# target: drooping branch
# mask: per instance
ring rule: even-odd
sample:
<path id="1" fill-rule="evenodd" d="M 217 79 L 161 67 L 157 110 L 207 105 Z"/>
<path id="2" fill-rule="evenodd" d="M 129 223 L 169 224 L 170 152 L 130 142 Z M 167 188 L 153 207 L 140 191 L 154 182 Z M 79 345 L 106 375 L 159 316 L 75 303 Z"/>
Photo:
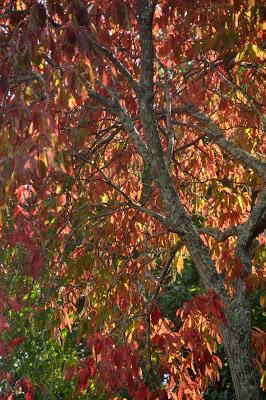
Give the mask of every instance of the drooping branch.
<path id="1" fill-rule="evenodd" d="M 101 95 L 87 85 L 87 89 L 89 94 L 90 95 L 101 104 L 105 106 L 108 110 L 110 112 L 118 117 L 122 125 L 125 129 L 129 135 L 129 136 L 136 146 L 137 150 L 144 160 L 148 160 L 149 157 L 147 148 L 145 143 L 142 139 L 138 131 L 135 126 L 126 112 L 121 106 L 118 101 L 114 101 Z"/>
<path id="2" fill-rule="evenodd" d="M 218 69 L 216 64 L 211 63 L 205 56 L 204 59 L 210 67 L 212 71 L 213 70 L 214 70 L 218 76 L 237 91 L 240 91 L 245 97 L 251 106 L 251 107 L 255 113 L 259 116 L 260 119 L 264 118 L 263 117 L 255 105 L 254 99 L 253 99 L 251 95 L 247 93 L 247 91 L 242 88 L 242 87 L 231 80 L 226 78 Z M 230 57 L 234 57 L 237 55 L 234 53 L 230 55 L 232 56 Z M 230 59 L 229 57 L 229 61 L 230 63 Z"/>
<path id="3" fill-rule="evenodd" d="M 225 138 L 220 127 L 209 117 L 199 110 L 193 105 L 187 105 L 187 113 L 194 118 L 199 122 L 202 123 L 205 128 L 207 128 L 208 136 L 212 138 L 226 153 L 230 154 L 233 158 L 237 160 L 246 167 L 251 169 L 257 173 L 261 177 L 266 181 L 266 163 L 259 160 L 243 149 Z"/>
<path id="4" fill-rule="evenodd" d="M 139 91 L 139 87 L 136 81 L 135 81 L 130 73 L 126 67 L 116 58 L 112 52 L 102 45 L 91 38 L 94 47 L 97 52 L 101 55 L 103 55 L 111 61 L 113 65 L 117 68 L 120 73 L 125 77 L 129 84 L 137 95 Z"/>

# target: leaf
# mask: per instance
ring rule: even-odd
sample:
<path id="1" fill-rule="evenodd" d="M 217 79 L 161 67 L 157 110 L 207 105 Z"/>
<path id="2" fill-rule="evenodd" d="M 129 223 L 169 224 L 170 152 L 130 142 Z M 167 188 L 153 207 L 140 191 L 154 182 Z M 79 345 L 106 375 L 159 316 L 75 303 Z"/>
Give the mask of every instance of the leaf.
<path id="1" fill-rule="evenodd" d="M 107 194 L 106 193 L 101 196 L 101 200 L 103 204 L 107 204 L 109 200 L 109 198 Z"/>
<path id="2" fill-rule="evenodd" d="M 151 321 L 151 322 L 153 325 L 157 325 L 160 319 L 161 315 L 160 309 L 157 307 L 153 307 L 150 315 Z"/>
<path id="3" fill-rule="evenodd" d="M 92 85 L 93 86 L 94 86 L 95 80 L 95 76 L 90 62 L 88 58 L 86 61 L 86 65 L 88 70 L 89 80 Z"/>
<path id="4" fill-rule="evenodd" d="M 181 274 L 183 270 L 184 266 L 184 258 L 185 250 L 183 246 L 179 251 L 177 251 L 173 260 L 173 264 L 179 274 Z"/>
<path id="5" fill-rule="evenodd" d="M 108 80 L 109 82 L 108 76 L 104 68 L 102 75 L 102 82 L 103 86 L 107 87 L 108 85 Z"/>
<path id="6" fill-rule="evenodd" d="M 261 378 L 260 383 L 262 389 L 265 390 L 266 390 L 266 370 L 265 370 Z"/>
<path id="7" fill-rule="evenodd" d="M 4 330 L 11 331 L 11 329 L 6 319 L 3 315 L 0 315 L 0 332 L 1 334 Z"/>
<path id="8" fill-rule="evenodd" d="M 171 241 L 173 245 L 176 245 L 180 240 L 179 235 L 175 233 L 170 233 L 170 234 L 169 236 Z"/>
<path id="9" fill-rule="evenodd" d="M 12 348 L 17 346 L 24 342 L 25 338 L 26 337 L 21 337 L 23 336 L 19 337 L 18 337 L 9 341 L 8 344 L 9 347 Z"/>
<path id="10" fill-rule="evenodd" d="M 78 384 L 79 392 L 81 393 L 85 390 L 87 389 L 88 385 L 88 380 L 90 373 L 88 368 L 81 368 L 78 372 Z"/>
<path id="11" fill-rule="evenodd" d="M 265 334 L 261 328 L 265 309 L 263 268 L 265 263 L 265 242 L 263 214 L 265 143 L 263 124 L 265 98 L 263 24 L 265 8 L 262 2 L 234 0 L 228 1 L 174 1 L 80 0 L 5 1 L 1 2 L 0 91 L 1 102 L 0 125 L 0 359 L 1 396 L 40 398 L 118 398 L 152 400 L 163 398 L 186 400 L 225 397 L 231 380 L 229 371 L 218 371 L 228 356 L 228 343 L 247 343 L 241 354 L 235 352 L 235 369 L 241 364 L 239 359 L 251 360 L 250 337 L 261 373 L 266 359 Z M 252 273 L 247 276 L 235 253 L 236 243 L 249 242 L 256 236 L 252 246 Z M 238 332 L 235 326 L 240 313 L 251 313 L 256 327 Z M 172 279 L 159 279 L 173 249 L 177 249 L 171 267 Z M 214 355 L 226 334 L 228 338 L 219 359 Z M 250 384 L 250 396 L 256 400 L 255 386 Z M 148 331 L 145 320 L 148 314 L 151 322 Z M 34 385 L 27 384 L 28 374 Z M 228 307 L 221 300 L 227 298 Z"/>

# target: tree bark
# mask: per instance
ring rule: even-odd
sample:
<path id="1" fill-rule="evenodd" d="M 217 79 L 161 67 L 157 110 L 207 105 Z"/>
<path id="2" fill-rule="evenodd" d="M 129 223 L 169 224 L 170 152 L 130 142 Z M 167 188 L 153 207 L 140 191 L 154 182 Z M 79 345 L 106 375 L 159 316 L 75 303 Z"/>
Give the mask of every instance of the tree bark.
<path id="1" fill-rule="evenodd" d="M 137 0 L 137 17 L 139 26 L 141 49 L 141 64 L 140 83 L 138 95 L 141 122 L 143 129 L 149 156 L 143 152 L 144 161 L 149 167 L 150 174 L 158 189 L 169 217 L 169 224 L 180 232 L 179 236 L 187 248 L 206 289 L 214 289 L 219 295 L 226 305 L 227 326 L 220 324 L 220 331 L 228 359 L 235 392 L 237 400 L 259 400 L 263 398 L 259 386 L 259 377 L 252 363 L 251 334 L 251 307 L 245 285 L 245 279 L 251 272 L 250 244 L 256 235 L 264 226 L 258 232 L 255 228 L 266 214 L 265 205 L 266 189 L 239 234 L 236 249 L 236 255 L 241 263 L 243 270 L 243 275 L 236 282 L 234 295 L 232 299 L 228 298 L 222 278 L 217 272 L 207 246 L 203 243 L 197 230 L 183 206 L 176 192 L 162 148 L 154 111 L 153 92 L 154 53 L 152 29 L 153 17 L 156 1 L 151 4 L 148 0 Z M 194 107 L 190 107 L 186 112 L 205 125 L 213 140 L 217 142 L 222 149 L 238 160 L 245 166 L 252 169 L 266 180 L 265 171 L 265 165 L 239 147 L 225 139 L 219 127 Z M 131 135 L 134 141 L 134 131 Z"/>
<path id="2" fill-rule="evenodd" d="M 238 281 L 238 293 L 227 307 L 226 314 L 228 322 L 228 326 L 220 326 L 220 331 L 225 348 L 226 356 L 227 354 L 232 379 L 236 397 L 237 400 L 262 400 L 262 392 L 259 386 L 259 375 L 252 362 L 251 333 L 251 308 L 249 300 L 245 295 L 243 286 L 241 281 Z"/>

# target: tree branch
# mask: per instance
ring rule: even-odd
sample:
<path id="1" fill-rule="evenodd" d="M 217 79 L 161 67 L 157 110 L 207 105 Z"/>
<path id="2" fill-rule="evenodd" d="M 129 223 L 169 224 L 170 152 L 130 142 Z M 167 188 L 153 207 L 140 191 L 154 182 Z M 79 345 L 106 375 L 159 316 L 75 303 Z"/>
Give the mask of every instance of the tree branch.
<path id="1" fill-rule="evenodd" d="M 165 72 L 166 76 L 165 91 L 166 111 L 166 127 L 168 140 L 167 159 L 168 165 L 170 165 L 173 153 L 174 147 L 174 136 L 172 128 L 171 119 L 171 97 L 170 93 L 171 81 L 171 73 L 167 68 Z"/>
<path id="2" fill-rule="evenodd" d="M 148 160 L 149 156 L 148 150 L 138 131 L 135 126 L 126 112 L 121 106 L 118 101 L 113 101 L 101 95 L 94 90 L 92 90 L 87 84 L 87 89 L 89 94 L 96 100 L 103 105 L 112 113 L 116 115 L 119 119 L 122 125 L 127 132 L 129 136 L 136 146 L 137 150 L 144 160 Z"/>
<path id="3" fill-rule="evenodd" d="M 206 289 L 214 288 L 224 301 L 226 301 L 226 294 L 221 276 L 217 272 L 214 264 L 210 256 L 207 246 L 205 246 L 198 233 L 195 226 L 188 215 L 176 192 L 168 169 L 166 165 L 158 131 L 156 117 L 154 110 L 153 97 L 153 80 L 154 56 L 152 30 L 152 14 L 148 0 L 138 0 L 137 4 L 137 8 L 140 36 L 141 54 L 140 93 L 139 97 L 140 109 L 140 117 L 146 139 L 147 139 L 147 145 L 150 155 L 148 162 L 150 169 L 151 175 L 158 188 L 164 204 L 169 214 L 169 218 L 171 229 L 180 229 L 185 233 L 180 236 L 183 243 L 187 247 L 200 275 Z"/>
<path id="4" fill-rule="evenodd" d="M 162 272 L 158 280 L 158 284 L 154 294 L 152 298 L 151 303 L 155 300 L 156 300 L 159 294 L 161 286 L 162 286 L 163 282 L 167 275 L 170 267 L 175 256 L 177 251 L 178 251 L 182 248 L 183 244 L 182 245 L 181 241 L 179 242 L 169 250 L 169 255 L 167 259 L 164 264 Z"/>
<path id="5" fill-rule="evenodd" d="M 252 243 L 255 238 L 266 229 L 266 186 L 265 186 L 259 196 L 258 201 L 253 208 L 248 218 L 244 224 L 239 227 L 239 232 L 238 239 L 236 244 L 235 253 L 236 257 L 240 260 L 242 266 L 242 270 L 243 276 L 248 276 L 251 272 L 252 250 Z"/>
<path id="6" fill-rule="evenodd" d="M 111 61 L 112 63 L 118 70 L 126 79 L 131 87 L 138 96 L 139 91 L 139 87 L 136 81 L 135 81 L 130 73 L 124 65 L 114 56 L 112 52 L 97 42 L 91 37 L 92 38 L 90 38 L 93 44 L 94 48 L 96 48 L 97 52 L 98 52 L 103 55 Z"/>
<path id="7" fill-rule="evenodd" d="M 187 113 L 198 121 L 204 125 L 208 132 L 206 132 L 221 148 L 229 154 L 235 159 L 237 159 L 240 163 L 256 172 L 266 182 L 266 163 L 259 160 L 244 150 L 240 147 L 226 139 L 223 135 L 222 131 L 218 125 L 207 116 L 196 108 L 194 105 L 190 104 L 191 105 L 187 105 Z"/>
<path id="8" fill-rule="evenodd" d="M 222 231 L 220 229 L 211 227 L 203 227 L 198 229 L 198 233 L 201 234 L 205 234 L 212 237 L 218 242 L 220 243 L 226 241 L 229 237 L 238 235 L 238 228 L 240 227 L 230 227 Z"/>
<path id="9" fill-rule="evenodd" d="M 111 179 L 109 179 L 107 175 L 98 167 L 93 163 L 89 162 L 89 164 L 99 172 L 103 177 L 106 183 L 109 185 L 118 192 L 121 196 L 125 198 L 127 205 L 139 211 L 143 212 L 152 217 L 156 219 L 164 225 L 167 225 L 168 221 L 166 217 L 164 215 L 160 214 L 155 211 L 148 209 L 137 203 L 136 203 L 125 193 L 116 185 L 115 185 Z"/>

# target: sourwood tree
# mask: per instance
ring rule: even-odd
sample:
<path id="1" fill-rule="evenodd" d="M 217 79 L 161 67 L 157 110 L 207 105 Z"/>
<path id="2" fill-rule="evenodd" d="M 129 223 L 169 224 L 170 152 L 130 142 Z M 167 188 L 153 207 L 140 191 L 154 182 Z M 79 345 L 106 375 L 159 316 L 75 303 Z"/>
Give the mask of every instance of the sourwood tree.
<path id="1" fill-rule="evenodd" d="M 265 278 L 266 175 L 264 38 L 262 33 L 266 9 L 261 1 L 167 0 L 42 0 L 2 0 L 0 11 L 0 99 L 1 109 L 0 174 L 1 260 L 0 271 L 0 357 L 1 397 L 5 399 L 82 398 L 203 400 L 209 385 L 218 380 L 222 363 L 216 351 L 223 345 L 237 400 L 261 399 L 266 386 L 265 364 L 266 352 L 266 337 L 262 327 L 252 327 L 252 298 L 259 299 L 261 308 L 266 305 Z M 184 287 L 184 281 L 176 276 L 193 267 L 202 282 L 196 287 Z M 163 306 L 167 302 L 172 311 L 167 313 Z"/>

